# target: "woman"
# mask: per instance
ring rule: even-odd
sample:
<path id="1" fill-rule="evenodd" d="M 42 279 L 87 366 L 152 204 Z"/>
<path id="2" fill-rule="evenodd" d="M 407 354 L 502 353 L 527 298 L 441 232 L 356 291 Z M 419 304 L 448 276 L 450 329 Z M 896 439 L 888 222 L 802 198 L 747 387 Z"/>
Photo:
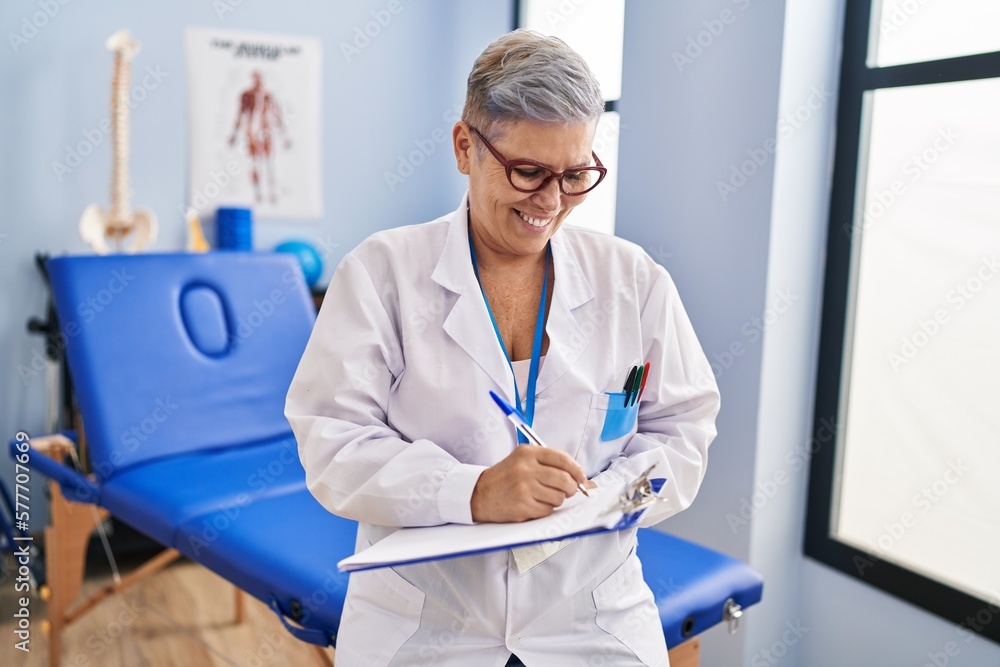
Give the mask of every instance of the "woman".
<path id="1" fill-rule="evenodd" d="M 610 236 L 562 226 L 571 212 L 603 178 L 604 168 L 591 148 L 603 101 L 595 78 L 581 57 L 559 40 L 517 30 L 487 46 L 470 73 L 464 114 L 452 131 L 457 167 L 470 181 L 458 210 L 433 222 L 376 233 L 345 257 L 335 274 L 288 395 L 286 415 L 294 429 L 310 490 L 329 511 L 359 521 L 356 549 L 362 550 L 401 527 L 456 523 L 521 521 L 548 515 L 582 485 L 619 487 L 653 465 L 653 477 L 667 478 L 662 503 L 648 510 L 642 523 L 649 526 L 689 506 L 701 483 L 720 401 L 714 379 L 668 273 L 635 245 Z M 345 667 L 397 665 L 668 665 L 659 617 L 635 554 L 635 528 L 551 544 L 352 574 L 338 639 L 337 664 Z M 520 405 L 549 448 L 523 446 L 488 394 L 491 390 Z M 629 369 L 649 361 L 642 398 L 630 410 L 621 394 Z"/>

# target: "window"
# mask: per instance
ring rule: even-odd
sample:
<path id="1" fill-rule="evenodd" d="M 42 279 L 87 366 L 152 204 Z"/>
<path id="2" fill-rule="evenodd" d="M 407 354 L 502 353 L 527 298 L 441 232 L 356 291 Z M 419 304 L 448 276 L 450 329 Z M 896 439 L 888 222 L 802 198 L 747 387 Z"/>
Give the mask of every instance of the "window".
<path id="1" fill-rule="evenodd" d="M 560 38 L 581 55 L 595 73 L 606 99 L 606 110 L 599 122 L 595 137 L 594 150 L 608 169 L 608 174 L 600 186 L 589 195 L 585 203 L 573 211 L 568 223 L 608 233 L 614 233 L 617 186 L 620 119 L 616 108 L 621 92 L 624 27 L 624 0 L 603 0 L 596 2 L 577 0 L 518 0 L 516 25 Z"/>
<path id="2" fill-rule="evenodd" d="M 1000 50 L 1000 4 L 993 0 L 948 0 L 944 3 L 933 0 L 884 0 L 872 3 L 873 21 L 877 29 L 872 30 L 873 47 L 869 49 L 868 63 L 880 67 L 991 52 Z"/>
<path id="3" fill-rule="evenodd" d="M 844 572 L 1000 642 L 1000 336 L 1000 74 L 1000 6 L 993 0 L 847 0 L 837 144 L 830 220 L 805 553 Z"/>

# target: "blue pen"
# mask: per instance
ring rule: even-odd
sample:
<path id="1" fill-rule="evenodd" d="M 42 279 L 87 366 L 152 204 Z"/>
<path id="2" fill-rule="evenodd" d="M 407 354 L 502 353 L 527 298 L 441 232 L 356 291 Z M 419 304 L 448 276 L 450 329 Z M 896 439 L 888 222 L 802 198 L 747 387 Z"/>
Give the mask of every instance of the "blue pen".
<path id="1" fill-rule="evenodd" d="M 522 433 L 528 439 L 529 443 L 545 448 L 546 446 L 540 438 L 525 421 L 519 410 L 516 409 L 510 405 L 500 396 L 491 390 L 490 395 L 507 417 L 514 425 L 516 429 Z M 582 492 L 585 496 L 589 497 L 589 494 L 582 484 L 578 484 L 578 490 Z"/>

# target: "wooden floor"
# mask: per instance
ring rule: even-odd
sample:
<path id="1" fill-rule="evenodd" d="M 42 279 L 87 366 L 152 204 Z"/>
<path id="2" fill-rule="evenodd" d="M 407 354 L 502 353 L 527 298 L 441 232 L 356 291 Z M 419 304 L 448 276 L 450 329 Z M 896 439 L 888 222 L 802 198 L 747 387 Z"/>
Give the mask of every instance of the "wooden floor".
<path id="1" fill-rule="evenodd" d="M 70 667 L 210 667 L 276 667 L 290 665 L 321 665 L 314 649 L 290 636 L 270 609 L 251 596 L 245 595 L 246 617 L 241 625 L 234 624 L 234 587 L 208 570 L 183 559 L 119 594 L 103 601 L 89 613 L 71 625 L 63 634 L 63 665 Z M 8 577 L 0 586 L 0 663 L 4 667 L 46 667 L 48 663 L 48 639 L 40 629 L 44 603 L 36 597 L 31 600 L 32 630 L 29 654 L 15 649 L 12 618 L 15 597 L 14 582 Z M 110 571 L 88 567 L 89 578 L 84 583 L 83 596 L 111 581 Z M 127 572 L 131 563 L 121 564 L 121 572 Z M 8 557 L 6 571 L 11 572 L 11 561 Z"/>

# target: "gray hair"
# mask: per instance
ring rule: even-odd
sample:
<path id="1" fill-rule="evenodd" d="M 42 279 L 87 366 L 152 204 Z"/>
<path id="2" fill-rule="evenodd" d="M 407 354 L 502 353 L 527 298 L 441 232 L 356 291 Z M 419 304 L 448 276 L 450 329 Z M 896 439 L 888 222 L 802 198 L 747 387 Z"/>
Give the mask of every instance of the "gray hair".
<path id="1" fill-rule="evenodd" d="M 581 56 L 560 39 L 525 29 L 518 29 L 499 38 L 490 44 L 475 61 L 467 82 L 467 92 L 462 119 L 492 140 L 498 137 L 507 123 L 522 119 L 539 124 L 580 123 L 599 118 L 604 109 L 604 100 L 595 76 Z M 477 154 L 481 157 L 485 149 L 477 143 Z"/>

